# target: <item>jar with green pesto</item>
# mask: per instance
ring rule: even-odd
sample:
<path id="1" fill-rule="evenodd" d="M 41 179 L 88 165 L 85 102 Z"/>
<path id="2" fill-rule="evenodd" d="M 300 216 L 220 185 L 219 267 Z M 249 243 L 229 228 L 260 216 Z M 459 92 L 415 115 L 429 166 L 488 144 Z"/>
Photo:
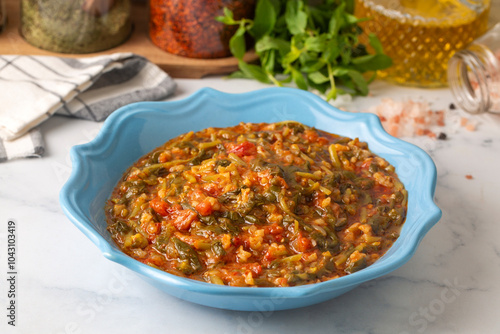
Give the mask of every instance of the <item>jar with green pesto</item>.
<path id="1" fill-rule="evenodd" d="M 39 48 L 60 53 L 74 53 L 78 54 L 98 52 L 112 48 L 121 44 L 130 36 L 132 29 L 130 17 L 131 1 L 129 0 L 21 0 L 21 34 L 27 42 Z"/>

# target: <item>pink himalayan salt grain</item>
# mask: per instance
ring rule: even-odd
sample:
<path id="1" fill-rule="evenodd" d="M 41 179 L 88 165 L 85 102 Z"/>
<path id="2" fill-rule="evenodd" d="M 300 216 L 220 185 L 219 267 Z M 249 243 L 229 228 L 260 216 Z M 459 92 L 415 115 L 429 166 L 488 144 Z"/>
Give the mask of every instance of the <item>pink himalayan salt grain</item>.
<path id="1" fill-rule="evenodd" d="M 366 111 L 378 115 L 385 130 L 390 134 L 396 137 L 404 137 L 427 136 L 431 138 L 436 138 L 437 134 L 432 129 L 445 127 L 445 110 L 432 110 L 427 102 L 417 102 L 410 100 L 402 101 L 398 101 L 388 98 L 384 98 L 379 105 L 370 108 Z M 461 117 L 459 125 L 470 131 L 475 131 L 476 127 L 476 123 L 465 117 Z"/>
<path id="2" fill-rule="evenodd" d="M 460 125 L 466 129 L 466 130 L 471 131 L 471 132 L 476 130 L 476 123 L 465 117 L 462 117 L 460 120 Z"/>
<path id="3" fill-rule="evenodd" d="M 378 115 L 385 130 L 390 134 L 396 137 L 409 137 L 426 135 L 432 138 L 436 138 L 436 133 L 429 128 L 437 126 L 443 127 L 445 124 L 445 115 L 443 110 L 435 111 L 431 110 L 427 102 L 417 102 L 410 100 L 401 102 L 388 98 L 384 98 L 379 105 L 369 108 L 367 111 Z"/>

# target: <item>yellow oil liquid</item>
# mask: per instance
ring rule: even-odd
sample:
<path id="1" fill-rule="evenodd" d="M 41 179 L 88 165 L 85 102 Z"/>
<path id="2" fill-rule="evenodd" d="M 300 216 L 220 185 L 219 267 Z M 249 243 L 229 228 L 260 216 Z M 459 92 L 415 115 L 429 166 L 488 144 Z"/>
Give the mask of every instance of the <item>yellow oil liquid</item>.
<path id="1" fill-rule="evenodd" d="M 447 85 L 446 71 L 449 58 L 457 51 L 462 49 L 487 30 L 490 4 L 489 0 L 482 1 L 438 0 L 356 0 L 355 15 L 359 18 L 365 17 L 371 19 L 360 24 L 366 34 L 373 33 L 377 35 L 384 48 L 384 52 L 393 59 L 393 66 L 378 73 L 378 77 L 403 85 L 425 87 L 441 87 Z M 364 34 L 360 40 L 366 43 L 368 37 Z"/>

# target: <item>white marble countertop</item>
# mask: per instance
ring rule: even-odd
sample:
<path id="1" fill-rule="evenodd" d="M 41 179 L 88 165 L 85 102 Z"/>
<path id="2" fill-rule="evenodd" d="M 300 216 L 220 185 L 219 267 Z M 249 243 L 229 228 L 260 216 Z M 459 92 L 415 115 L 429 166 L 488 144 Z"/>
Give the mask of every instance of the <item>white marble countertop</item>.
<path id="1" fill-rule="evenodd" d="M 104 258 L 99 251 L 63 214 L 58 201 L 58 194 L 70 171 L 69 151 L 71 146 L 92 140 L 102 124 L 59 117 L 54 117 L 42 125 L 48 151 L 43 158 L 19 160 L 0 164 L 0 283 L 0 333 L 294 333 L 499 333 L 500 287 L 500 180 L 498 176 L 500 163 L 500 115 L 480 115 L 471 117 L 479 122 L 477 131 L 471 132 L 461 128 L 456 131 L 449 125 L 442 130 L 449 135 L 447 140 L 434 140 L 424 137 L 407 139 L 428 152 L 435 161 L 438 172 L 436 201 L 443 211 L 443 218 L 427 235 L 411 260 L 396 271 L 363 285 L 335 299 L 317 305 L 295 310 L 265 313 L 255 312 L 236 312 L 210 308 L 183 301 L 159 291 L 126 269 Z M 448 89 L 431 90 L 403 88 L 377 82 L 371 85 L 372 97 L 355 99 L 348 108 L 361 110 L 387 96 L 400 100 L 407 98 L 430 101 L 434 109 L 447 109 L 452 99 Z M 11 218 L 17 223 L 17 316 L 15 329 L 7 324 L 7 223 Z M 207 86 L 227 92 L 242 92 L 265 87 L 253 81 L 208 78 L 201 80 L 177 80 L 179 86 L 175 99 L 186 97 L 201 87 Z"/>

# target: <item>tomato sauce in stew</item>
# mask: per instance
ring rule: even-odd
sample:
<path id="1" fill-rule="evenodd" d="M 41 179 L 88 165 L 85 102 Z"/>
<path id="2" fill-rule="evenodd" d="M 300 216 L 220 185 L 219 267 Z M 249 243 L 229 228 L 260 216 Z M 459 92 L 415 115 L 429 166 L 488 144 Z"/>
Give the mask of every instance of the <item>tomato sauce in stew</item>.
<path id="1" fill-rule="evenodd" d="M 191 132 L 172 139 L 142 158 L 126 171 L 114 190 L 105 207 L 109 233 L 121 250 L 138 261 L 172 274 L 210 283 L 243 287 L 282 287 L 309 284 L 333 279 L 359 271 L 377 261 L 394 243 L 405 220 L 407 207 L 407 192 L 391 164 L 370 151 L 367 144 L 358 140 L 324 132 L 294 121 L 274 123 L 243 123 L 229 128 L 209 128 L 195 133 Z"/>

